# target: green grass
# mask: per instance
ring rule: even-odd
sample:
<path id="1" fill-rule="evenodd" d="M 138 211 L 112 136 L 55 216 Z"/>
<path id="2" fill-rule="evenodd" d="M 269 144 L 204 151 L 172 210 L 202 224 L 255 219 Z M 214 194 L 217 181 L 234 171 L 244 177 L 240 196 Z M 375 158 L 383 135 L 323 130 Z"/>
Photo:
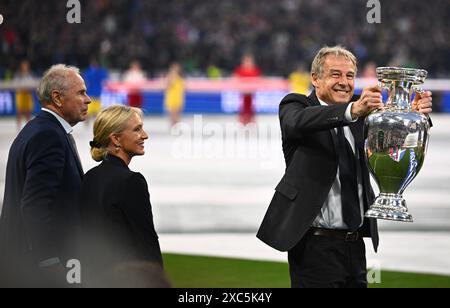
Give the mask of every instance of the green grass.
<path id="1" fill-rule="evenodd" d="M 290 288 L 288 265 L 285 263 L 254 261 L 234 259 L 165 254 L 164 256 L 165 268 L 175 288 Z M 372 288 L 450 288 L 450 276 L 443 276 L 422 274 L 389 272 L 381 272 L 381 284 L 374 284 L 368 285 Z"/>
<path id="2" fill-rule="evenodd" d="M 289 287 L 289 278 L 288 265 L 281 263 L 264 262 L 232 259 L 179 255 L 165 254 L 164 257 L 165 268 L 175 287 L 182 288 L 280 288 Z"/>
<path id="3" fill-rule="evenodd" d="M 382 283 L 380 284 L 371 284 L 370 287 L 373 288 L 450 288 L 450 276 L 444 276 L 425 274 L 406 273 L 392 272 L 388 272 L 386 271 L 381 273 Z"/>

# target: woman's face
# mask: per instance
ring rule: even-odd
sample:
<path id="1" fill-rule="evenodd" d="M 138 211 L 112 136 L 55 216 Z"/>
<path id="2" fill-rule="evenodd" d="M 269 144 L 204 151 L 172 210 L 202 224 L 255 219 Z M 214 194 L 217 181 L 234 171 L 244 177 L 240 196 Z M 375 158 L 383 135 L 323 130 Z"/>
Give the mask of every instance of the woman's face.
<path id="1" fill-rule="evenodd" d="M 144 155 L 145 154 L 144 143 L 147 138 L 148 140 L 148 134 L 144 131 L 143 126 L 142 118 L 135 112 L 128 121 L 126 129 L 119 135 L 118 139 L 121 146 L 121 150 L 125 152 L 129 157 Z"/>

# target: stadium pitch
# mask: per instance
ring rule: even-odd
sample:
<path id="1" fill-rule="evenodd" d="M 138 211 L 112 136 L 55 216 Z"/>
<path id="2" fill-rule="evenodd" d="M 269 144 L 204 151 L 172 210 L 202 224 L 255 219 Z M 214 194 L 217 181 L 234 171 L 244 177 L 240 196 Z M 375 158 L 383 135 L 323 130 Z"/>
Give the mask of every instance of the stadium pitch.
<path id="1" fill-rule="evenodd" d="M 255 261 L 227 258 L 218 258 L 171 254 L 164 254 L 164 261 L 166 270 L 175 288 L 290 288 L 288 265 L 286 263 Z M 369 288 L 450 288 L 450 276 L 430 275 L 426 274 L 408 273 L 386 271 L 382 271 L 380 276 L 382 282 L 369 284 Z"/>

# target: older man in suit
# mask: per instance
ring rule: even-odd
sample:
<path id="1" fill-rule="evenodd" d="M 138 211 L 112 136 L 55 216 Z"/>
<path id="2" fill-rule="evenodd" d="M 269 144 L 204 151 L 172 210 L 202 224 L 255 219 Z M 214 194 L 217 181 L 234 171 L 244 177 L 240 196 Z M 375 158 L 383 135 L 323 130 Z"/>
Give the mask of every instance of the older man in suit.
<path id="1" fill-rule="evenodd" d="M 7 165 L 5 191 L 3 208 L 0 220 L 0 283 L 5 286 L 34 287 L 65 286 L 65 261 L 76 257 L 76 245 L 75 240 L 80 218 L 79 207 L 76 201 L 81 185 L 83 171 L 72 133 L 72 127 L 86 119 L 90 101 L 85 84 L 77 68 L 60 64 L 52 67 L 44 74 L 38 89 L 38 94 L 42 107 L 41 112 L 23 128 L 11 146 Z"/>
<path id="2" fill-rule="evenodd" d="M 371 237 L 375 251 L 378 245 L 378 234 L 376 220 L 364 219 L 363 214 L 373 202 L 374 196 L 370 183 L 368 170 L 364 162 L 363 131 L 364 117 L 373 110 L 383 108 L 381 90 L 376 86 L 364 89 L 360 97 L 354 96 L 354 81 L 357 71 L 357 62 L 355 56 L 347 50 L 339 46 L 326 47 L 319 51 L 312 64 L 311 76 L 315 91 L 308 97 L 296 94 L 290 94 L 282 100 L 279 113 L 282 133 L 283 149 L 287 167 L 284 177 L 276 188 L 276 192 L 258 233 L 258 238 L 279 251 L 288 251 L 292 287 L 367 287 L 365 247 L 362 237 Z M 426 114 L 431 112 L 432 100 L 430 91 L 417 95 L 413 103 L 413 108 Z"/>

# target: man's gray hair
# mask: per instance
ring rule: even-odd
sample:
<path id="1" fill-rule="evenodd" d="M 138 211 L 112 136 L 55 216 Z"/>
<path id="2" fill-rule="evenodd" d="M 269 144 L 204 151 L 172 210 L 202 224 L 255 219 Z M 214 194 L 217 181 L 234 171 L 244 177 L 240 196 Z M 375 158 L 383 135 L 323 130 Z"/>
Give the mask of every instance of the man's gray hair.
<path id="1" fill-rule="evenodd" d="M 42 105 L 46 105 L 52 103 L 52 91 L 59 91 L 63 93 L 68 88 L 67 79 L 68 75 L 72 72 L 80 75 L 80 70 L 76 67 L 72 66 L 68 66 L 64 64 L 58 64 L 54 65 L 47 70 L 41 80 L 37 90 L 38 98 Z"/>
<path id="2" fill-rule="evenodd" d="M 339 45 L 332 47 L 326 46 L 321 49 L 316 56 L 313 61 L 311 69 L 311 74 L 316 76 L 321 77 L 323 73 L 325 60 L 328 55 L 342 56 L 349 60 L 353 63 L 355 70 L 355 74 L 357 71 L 357 60 L 354 54 L 349 51 L 345 48 Z"/>

